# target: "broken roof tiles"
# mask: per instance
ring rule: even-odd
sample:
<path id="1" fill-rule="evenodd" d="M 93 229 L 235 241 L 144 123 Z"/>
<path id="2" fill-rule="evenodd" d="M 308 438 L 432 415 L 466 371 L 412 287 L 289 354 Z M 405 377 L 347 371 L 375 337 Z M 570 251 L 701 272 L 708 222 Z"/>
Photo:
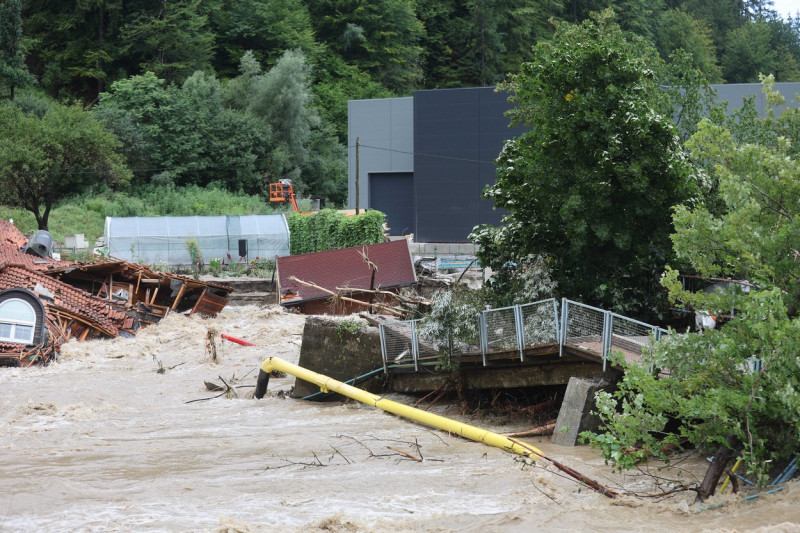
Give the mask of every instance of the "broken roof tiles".
<path id="1" fill-rule="evenodd" d="M 48 362 L 57 352 L 60 345 L 71 338 L 113 337 L 124 332 L 132 333 L 140 327 L 158 321 L 172 311 L 198 313 L 210 316 L 216 315 L 227 303 L 232 288 L 223 284 L 205 282 L 174 274 L 154 271 L 148 267 L 119 260 L 96 257 L 94 262 L 59 261 L 28 254 L 22 251 L 29 241 L 10 221 L 0 220 L 0 289 L 26 289 L 35 294 L 44 305 L 48 328 L 47 338 L 36 346 L 0 341 L 0 365 L 12 364 L 18 367 L 24 358 L 27 364 Z"/>

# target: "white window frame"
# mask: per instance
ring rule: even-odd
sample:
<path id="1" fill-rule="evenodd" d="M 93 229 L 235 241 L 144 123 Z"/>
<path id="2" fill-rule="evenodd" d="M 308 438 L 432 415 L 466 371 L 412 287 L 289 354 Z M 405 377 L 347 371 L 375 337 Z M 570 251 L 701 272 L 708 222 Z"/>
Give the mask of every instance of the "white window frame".
<path id="1" fill-rule="evenodd" d="M 0 324 L 11 325 L 10 335 L 8 337 L 0 335 L 0 342 L 19 344 L 32 344 L 36 333 L 36 311 L 30 303 L 20 298 L 9 298 L 0 302 Z M 8 303 L 15 301 L 21 302 L 29 308 L 34 317 L 34 321 L 13 320 L 2 317 L 2 307 Z M 16 325 L 30 327 L 30 335 L 24 339 L 15 338 Z"/>

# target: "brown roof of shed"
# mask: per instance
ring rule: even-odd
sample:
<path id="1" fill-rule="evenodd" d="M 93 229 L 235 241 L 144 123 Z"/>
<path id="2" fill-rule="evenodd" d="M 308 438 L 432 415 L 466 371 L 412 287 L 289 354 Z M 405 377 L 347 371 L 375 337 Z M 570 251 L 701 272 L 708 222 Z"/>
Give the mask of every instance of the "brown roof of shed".
<path id="1" fill-rule="evenodd" d="M 293 276 L 303 281 L 310 282 L 333 291 L 344 288 L 368 290 L 370 286 L 372 271 L 361 256 L 363 252 L 377 267 L 374 288 L 396 288 L 412 285 L 417 281 L 407 241 L 403 239 L 382 243 L 292 256 L 278 257 L 276 263 L 281 299 L 282 303 L 293 303 L 330 297 L 330 295 L 315 288 L 305 286 L 290 279 Z"/>

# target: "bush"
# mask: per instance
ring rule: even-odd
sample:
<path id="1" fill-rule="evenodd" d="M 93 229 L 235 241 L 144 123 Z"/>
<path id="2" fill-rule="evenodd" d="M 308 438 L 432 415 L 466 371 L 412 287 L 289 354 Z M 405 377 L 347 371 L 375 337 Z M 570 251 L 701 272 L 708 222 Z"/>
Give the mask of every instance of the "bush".
<path id="1" fill-rule="evenodd" d="M 383 223 L 386 215 L 378 211 L 368 211 L 357 216 L 347 216 L 329 208 L 310 215 L 291 214 L 288 218 L 290 233 L 290 254 L 295 255 L 383 242 Z"/>

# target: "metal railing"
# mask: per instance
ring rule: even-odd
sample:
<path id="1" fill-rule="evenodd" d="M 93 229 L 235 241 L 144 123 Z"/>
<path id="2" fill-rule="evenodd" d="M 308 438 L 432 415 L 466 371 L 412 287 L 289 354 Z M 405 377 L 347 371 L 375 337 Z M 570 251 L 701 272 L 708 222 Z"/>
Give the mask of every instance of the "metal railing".
<path id="1" fill-rule="evenodd" d="M 668 333 L 664 329 L 605 310 L 565 299 L 561 303 L 560 313 L 558 302 L 553 298 L 527 304 L 486 310 L 479 315 L 479 344 L 484 367 L 489 364 L 488 354 L 503 352 L 518 352 L 520 361 L 525 362 L 525 349 L 548 345 L 558 345 L 561 357 L 565 346 L 581 349 L 602 356 L 603 370 L 607 368 L 607 361 L 613 350 L 621 352 L 629 362 L 641 356 L 643 349 Z M 435 359 L 438 355 L 434 342 L 421 338 L 418 320 L 392 322 L 380 325 L 381 346 L 385 372 L 392 365 L 413 363 L 415 370 L 419 371 L 420 359 Z"/>
<path id="2" fill-rule="evenodd" d="M 661 328 L 602 309 L 564 299 L 562 303 L 562 320 L 563 324 L 560 348 L 562 356 L 564 346 L 569 346 L 601 354 L 604 371 L 607 366 L 607 361 L 613 350 L 620 351 L 629 362 L 641 356 L 643 349 L 668 332 Z"/>

